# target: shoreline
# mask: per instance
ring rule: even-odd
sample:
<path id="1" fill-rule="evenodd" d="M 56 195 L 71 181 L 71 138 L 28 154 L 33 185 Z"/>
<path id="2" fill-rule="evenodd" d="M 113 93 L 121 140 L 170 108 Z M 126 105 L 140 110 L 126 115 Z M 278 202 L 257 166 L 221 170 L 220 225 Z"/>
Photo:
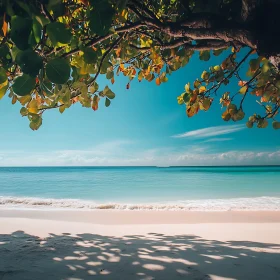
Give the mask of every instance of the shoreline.
<path id="1" fill-rule="evenodd" d="M 163 224 L 187 224 L 220 223 L 222 224 L 227 223 L 280 223 L 280 211 L 190 211 L 138 210 L 86 210 L 43 210 L 35 209 L 31 210 L 13 209 L 8 209 L 0 208 L 0 218 L 20 218 L 46 220 L 84 223 L 106 225 L 129 225 L 150 224 L 154 224 L 158 225 Z"/>
<path id="2" fill-rule="evenodd" d="M 254 212 L 259 211 L 280 211 L 280 197 L 278 196 L 241 197 L 235 197 L 211 199 L 198 199 L 180 200 L 156 202 L 116 202 L 106 202 L 81 199 L 77 199 L 29 197 L 0 196 L 0 209 L 21 210 L 52 210 L 56 211 L 65 210 L 69 211 L 94 210 L 110 210 L 133 211 L 166 211 L 207 212 L 216 212 L 235 211 L 233 212 L 250 211 Z"/>

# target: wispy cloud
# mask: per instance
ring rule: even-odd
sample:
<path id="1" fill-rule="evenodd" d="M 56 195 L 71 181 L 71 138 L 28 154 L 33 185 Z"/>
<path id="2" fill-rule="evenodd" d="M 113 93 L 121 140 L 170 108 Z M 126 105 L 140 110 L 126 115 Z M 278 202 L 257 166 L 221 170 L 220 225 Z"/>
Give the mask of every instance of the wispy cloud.
<path id="1" fill-rule="evenodd" d="M 212 138 L 208 139 L 204 141 L 203 142 L 203 143 L 214 142 L 218 142 L 229 141 L 233 139 L 234 138 Z"/>
<path id="2" fill-rule="evenodd" d="M 180 147 L 180 149 L 173 147 L 153 147 L 142 149 L 141 148 L 135 149 L 138 144 L 128 141 L 114 141 L 105 143 L 95 146 L 94 148 L 81 150 L 65 150 L 32 152 L 28 151 L 0 151 L 0 166 L 141 166 L 146 165 L 159 166 L 165 166 L 212 165 L 246 165 L 257 164 L 261 165 L 270 164 L 280 164 L 280 150 L 278 149 L 269 151 L 265 150 L 257 151 L 250 150 L 244 151 L 240 150 L 220 151 L 213 152 L 210 147 L 204 145 L 203 149 L 193 146 Z"/>
<path id="3" fill-rule="evenodd" d="M 241 125 L 233 125 L 217 126 L 211 127 L 195 130 L 189 131 L 182 134 L 178 134 L 171 137 L 178 138 L 185 138 L 189 137 L 196 138 L 202 138 L 211 137 L 215 136 L 228 134 L 242 130 L 245 128 L 244 124 L 239 124 Z"/>

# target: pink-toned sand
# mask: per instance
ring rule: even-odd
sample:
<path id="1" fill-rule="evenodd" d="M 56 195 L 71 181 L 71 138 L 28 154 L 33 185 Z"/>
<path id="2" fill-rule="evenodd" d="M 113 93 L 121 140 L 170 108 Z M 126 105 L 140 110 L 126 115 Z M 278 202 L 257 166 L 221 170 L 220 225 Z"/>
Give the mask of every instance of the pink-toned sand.
<path id="1" fill-rule="evenodd" d="M 108 210 L 80 211 L 6 210 L 0 209 L 0 280 L 14 279 L 19 280 L 24 279 L 28 280 L 63 279 L 73 280 L 82 279 L 107 279 L 118 280 L 143 279 L 147 280 L 156 279 L 170 280 L 177 279 L 246 279 L 280 279 L 280 212 L 204 212 L 126 211 Z"/>

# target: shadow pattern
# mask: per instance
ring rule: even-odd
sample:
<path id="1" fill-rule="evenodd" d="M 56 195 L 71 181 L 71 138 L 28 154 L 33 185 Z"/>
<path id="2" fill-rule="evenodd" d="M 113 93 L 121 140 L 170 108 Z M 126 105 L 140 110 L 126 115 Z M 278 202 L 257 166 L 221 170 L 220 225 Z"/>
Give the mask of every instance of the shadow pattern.
<path id="1" fill-rule="evenodd" d="M 130 235 L 122 237 L 104 236 L 87 233 L 73 236 L 68 233 L 60 235 L 51 234 L 46 238 L 41 238 L 27 234 L 21 231 L 0 235 L 0 280 L 35 280 L 58 279 L 69 280 L 92 279 L 132 280 L 137 279 L 147 280 L 158 279 L 170 280 L 177 279 L 194 279 L 198 280 L 221 279 L 236 279 L 245 280 L 256 279 L 275 280 L 280 279 L 280 244 L 259 243 L 244 241 L 231 241 L 225 242 L 204 239 L 198 236 L 190 235 L 183 235 L 171 236 L 155 233 L 151 233 L 146 236 L 138 235 Z"/>

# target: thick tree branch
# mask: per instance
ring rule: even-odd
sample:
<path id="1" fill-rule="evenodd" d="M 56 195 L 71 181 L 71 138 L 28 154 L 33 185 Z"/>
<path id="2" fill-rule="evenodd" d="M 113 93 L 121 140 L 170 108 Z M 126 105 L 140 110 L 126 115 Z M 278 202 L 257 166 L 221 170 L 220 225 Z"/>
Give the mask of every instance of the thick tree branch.
<path id="1" fill-rule="evenodd" d="M 150 47 L 139 47 L 132 44 L 130 44 L 130 46 L 138 50 L 143 51 L 151 50 L 152 47 L 158 47 L 162 50 L 170 49 L 182 46 L 186 49 L 188 50 L 201 51 L 209 50 L 226 48 L 230 46 L 231 45 L 230 43 L 216 40 L 209 41 L 207 40 L 199 42 L 196 45 L 189 43 L 189 40 L 185 38 L 181 38 L 183 39 L 179 39 L 172 41 L 174 42 L 164 44 L 162 45 L 157 45 Z"/>

